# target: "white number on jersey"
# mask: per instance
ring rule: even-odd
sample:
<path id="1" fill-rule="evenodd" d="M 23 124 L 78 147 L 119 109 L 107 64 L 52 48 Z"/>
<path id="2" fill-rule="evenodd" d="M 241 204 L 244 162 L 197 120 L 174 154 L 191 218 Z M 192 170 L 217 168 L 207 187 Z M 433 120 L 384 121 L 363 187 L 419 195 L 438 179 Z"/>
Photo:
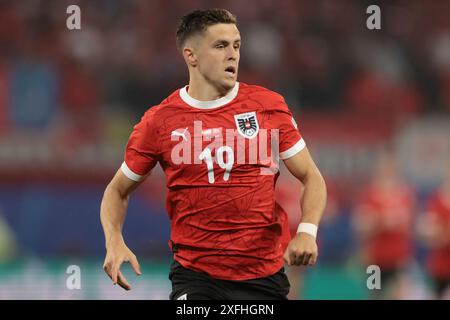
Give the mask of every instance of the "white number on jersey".
<path id="1" fill-rule="evenodd" d="M 234 153 L 231 147 L 227 146 L 222 146 L 216 150 L 216 161 L 220 168 L 226 170 L 223 177 L 224 181 L 229 181 L 230 173 L 232 169 L 234 161 Z M 205 160 L 207 166 L 208 176 L 208 180 L 210 184 L 215 182 L 214 172 L 214 168 L 211 150 L 208 148 L 206 148 L 200 153 L 199 158 L 201 160 Z M 226 154 L 226 163 L 224 160 L 224 154 Z"/>

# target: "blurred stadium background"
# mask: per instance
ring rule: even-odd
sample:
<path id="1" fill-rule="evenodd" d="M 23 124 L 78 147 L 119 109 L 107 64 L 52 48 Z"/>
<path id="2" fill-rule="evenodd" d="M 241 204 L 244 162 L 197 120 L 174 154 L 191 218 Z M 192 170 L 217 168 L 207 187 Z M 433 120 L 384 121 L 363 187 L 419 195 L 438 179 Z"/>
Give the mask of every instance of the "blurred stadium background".
<path id="1" fill-rule="evenodd" d="M 124 231 L 127 243 L 140 259 L 144 273 L 138 280 L 127 265 L 124 269 L 135 289 L 127 293 L 114 286 L 103 272 L 104 241 L 99 219 L 99 207 L 104 188 L 122 162 L 125 144 L 133 126 L 148 107 L 157 104 L 171 92 L 187 83 L 187 70 L 175 47 L 174 36 L 179 17 L 194 8 L 223 7 L 237 15 L 243 40 L 239 81 L 266 86 L 284 95 L 298 122 L 303 135 L 329 186 L 329 203 L 319 235 L 320 257 L 318 265 L 311 269 L 290 269 L 289 274 L 293 287 L 291 298 L 308 299 L 367 299 L 376 298 L 366 285 L 368 263 L 377 259 L 370 238 L 363 235 L 368 215 L 377 220 L 376 206 L 369 210 L 374 193 L 378 200 L 391 196 L 401 202 L 379 210 L 386 213 L 385 224 L 409 226 L 388 240 L 378 242 L 380 264 L 398 259 L 402 273 L 388 293 L 384 288 L 381 296 L 397 299 L 434 299 L 429 246 L 422 236 L 431 196 L 440 185 L 447 186 L 445 200 L 450 201 L 450 1 L 381 1 L 382 30 L 366 29 L 366 9 L 370 1 L 283 0 L 241 1 L 162 1 L 107 0 L 87 1 L 1 0 L 0 5 L 0 299 L 168 299 L 170 283 L 167 277 L 171 256 L 167 243 L 170 230 L 164 207 L 164 177 L 159 166 L 132 198 Z M 277 190 L 281 204 L 287 209 L 293 226 L 298 223 L 300 212 L 298 197 L 302 187 L 283 170 Z M 69 31 L 66 27 L 66 7 L 71 4 L 80 5 L 82 30 Z M 82 290 L 67 290 L 68 265 L 78 265 L 81 269 Z M 450 263 L 447 243 L 447 257 L 440 260 L 442 274 L 450 277 Z M 450 222 L 440 223 L 445 235 L 450 233 Z"/>

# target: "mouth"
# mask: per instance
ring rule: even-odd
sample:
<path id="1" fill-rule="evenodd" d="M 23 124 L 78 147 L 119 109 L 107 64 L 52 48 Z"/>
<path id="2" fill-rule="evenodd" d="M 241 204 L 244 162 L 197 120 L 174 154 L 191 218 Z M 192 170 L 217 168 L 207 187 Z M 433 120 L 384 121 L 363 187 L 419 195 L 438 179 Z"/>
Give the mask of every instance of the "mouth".
<path id="1" fill-rule="evenodd" d="M 234 76 L 236 72 L 236 68 L 234 66 L 230 66 L 226 68 L 225 71 L 228 75 L 233 76 Z"/>

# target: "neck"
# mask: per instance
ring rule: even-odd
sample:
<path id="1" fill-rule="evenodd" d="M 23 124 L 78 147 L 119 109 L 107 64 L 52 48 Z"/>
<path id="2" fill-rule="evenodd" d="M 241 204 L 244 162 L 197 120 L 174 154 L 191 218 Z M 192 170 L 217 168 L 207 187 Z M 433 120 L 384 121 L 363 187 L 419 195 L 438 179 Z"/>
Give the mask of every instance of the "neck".
<path id="1" fill-rule="evenodd" d="M 197 100 L 204 101 L 209 101 L 218 99 L 224 96 L 229 93 L 232 89 L 217 88 L 209 82 L 203 78 L 199 79 L 199 77 L 191 76 L 189 81 L 188 92 L 189 96 Z"/>

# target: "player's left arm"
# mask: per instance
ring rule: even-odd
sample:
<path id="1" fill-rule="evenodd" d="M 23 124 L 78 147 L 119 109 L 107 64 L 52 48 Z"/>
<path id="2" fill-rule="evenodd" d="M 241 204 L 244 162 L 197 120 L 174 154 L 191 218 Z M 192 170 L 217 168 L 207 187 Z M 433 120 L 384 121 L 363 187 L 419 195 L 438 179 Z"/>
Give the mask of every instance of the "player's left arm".
<path id="1" fill-rule="evenodd" d="M 284 255 L 284 258 L 289 265 L 315 265 L 318 255 L 318 249 L 315 234 L 319 225 L 322 215 L 325 209 L 327 196 L 326 185 L 324 180 L 319 170 L 313 160 L 306 146 L 302 150 L 293 156 L 284 160 L 285 165 L 292 174 L 304 184 L 304 192 L 302 202 L 302 216 L 299 231 L 292 239 L 289 243 Z"/>

